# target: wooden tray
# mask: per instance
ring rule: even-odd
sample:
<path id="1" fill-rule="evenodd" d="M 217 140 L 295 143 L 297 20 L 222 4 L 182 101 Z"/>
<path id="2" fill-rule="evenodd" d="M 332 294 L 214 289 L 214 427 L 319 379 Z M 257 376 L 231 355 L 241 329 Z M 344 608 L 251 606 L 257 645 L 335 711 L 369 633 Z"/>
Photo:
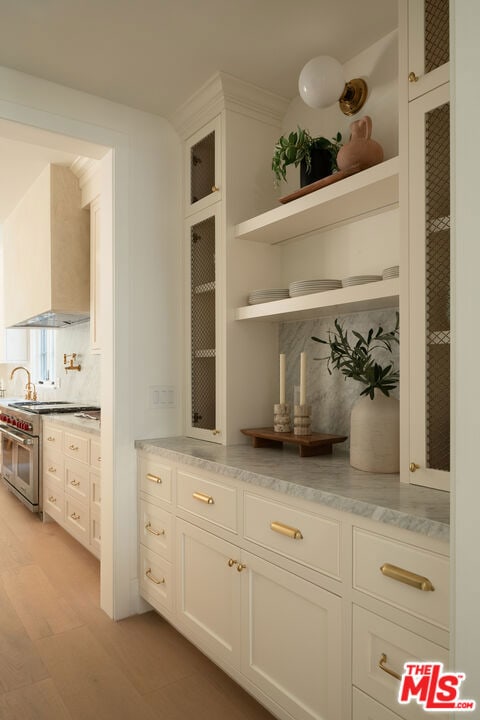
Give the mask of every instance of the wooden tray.
<path id="1" fill-rule="evenodd" d="M 364 169 L 368 166 L 358 163 L 348 168 L 337 172 L 331 175 L 309 184 L 286 196 L 279 198 L 280 203 L 284 204 L 322 188 L 337 182 L 349 176 L 357 173 Z"/>
<path id="2" fill-rule="evenodd" d="M 307 435 L 300 436 L 296 435 L 292 432 L 288 433 L 275 432 L 272 428 L 259 428 L 255 429 L 242 429 L 241 432 L 246 435 L 252 437 L 254 448 L 263 448 L 268 447 L 281 449 L 284 442 L 298 445 L 300 457 L 307 457 L 319 455 L 332 454 L 332 444 L 346 441 L 347 436 L 342 436 L 330 434 L 314 433 Z"/>

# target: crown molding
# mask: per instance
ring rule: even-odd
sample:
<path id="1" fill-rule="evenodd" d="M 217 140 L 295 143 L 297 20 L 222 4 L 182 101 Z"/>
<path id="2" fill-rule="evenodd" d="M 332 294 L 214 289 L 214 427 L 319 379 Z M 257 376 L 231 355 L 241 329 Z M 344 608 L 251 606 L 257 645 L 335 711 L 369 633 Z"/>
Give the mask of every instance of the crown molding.
<path id="1" fill-rule="evenodd" d="M 99 166 L 99 161 L 94 159 L 81 156 L 79 156 L 71 163 L 70 168 L 77 177 L 79 181 L 80 188 L 82 188 L 90 181 L 97 171 Z"/>
<path id="2" fill-rule="evenodd" d="M 185 139 L 224 110 L 229 110 L 249 117 L 264 123 L 279 127 L 289 104 L 290 100 L 263 89 L 222 72 L 217 72 L 183 104 L 178 108 L 170 119 L 180 136 Z"/>

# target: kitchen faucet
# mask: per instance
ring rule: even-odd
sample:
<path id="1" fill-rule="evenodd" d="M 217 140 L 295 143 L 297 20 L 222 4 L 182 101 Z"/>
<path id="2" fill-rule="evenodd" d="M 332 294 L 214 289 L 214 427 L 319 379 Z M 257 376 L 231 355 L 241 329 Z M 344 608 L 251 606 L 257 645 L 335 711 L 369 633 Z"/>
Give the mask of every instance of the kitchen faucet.
<path id="1" fill-rule="evenodd" d="M 37 400 L 37 394 L 35 386 L 31 381 L 31 377 L 30 373 L 28 369 L 22 366 L 16 366 L 12 371 L 10 375 L 10 379 L 12 380 L 14 375 L 17 370 L 24 370 L 27 374 L 27 382 L 25 386 L 25 400 Z"/>

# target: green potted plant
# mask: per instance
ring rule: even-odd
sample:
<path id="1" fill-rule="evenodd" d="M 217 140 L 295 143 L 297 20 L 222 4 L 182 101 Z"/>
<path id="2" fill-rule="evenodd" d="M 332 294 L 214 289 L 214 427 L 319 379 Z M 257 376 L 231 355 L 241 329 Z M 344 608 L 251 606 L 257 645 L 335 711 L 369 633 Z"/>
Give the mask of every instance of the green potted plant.
<path id="1" fill-rule="evenodd" d="M 342 135 L 339 131 L 335 137 L 330 140 L 324 137 L 312 137 L 308 130 L 298 127 L 297 130 L 281 136 L 275 146 L 272 161 L 272 168 L 275 186 L 279 186 L 282 180 L 286 181 L 286 169 L 288 165 L 292 164 L 296 167 L 300 166 L 301 175 L 300 180 L 301 187 L 331 174 L 338 169 L 336 160 L 338 152 L 341 146 Z"/>
<path id="2" fill-rule="evenodd" d="M 354 467 L 365 471 L 391 473 L 399 471 L 399 404 L 396 398 L 391 397 L 390 392 L 397 387 L 399 380 L 399 372 L 391 361 L 380 362 L 378 356 L 381 351 L 391 354 L 393 346 L 399 343 L 399 316 L 397 312 L 395 328 L 387 332 L 381 327 L 370 329 L 365 336 L 353 329 L 351 333 L 355 339 L 351 342 L 349 334 L 336 318 L 334 322 L 335 331 L 329 331 L 327 340 L 312 336 L 314 341 L 327 345 L 330 352 L 325 358 L 328 363 L 328 371 L 332 375 L 332 369 L 339 370 L 347 378 L 355 379 L 364 386 L 357 401 L 352 408 L 350 426 L 350 464 Z"/>

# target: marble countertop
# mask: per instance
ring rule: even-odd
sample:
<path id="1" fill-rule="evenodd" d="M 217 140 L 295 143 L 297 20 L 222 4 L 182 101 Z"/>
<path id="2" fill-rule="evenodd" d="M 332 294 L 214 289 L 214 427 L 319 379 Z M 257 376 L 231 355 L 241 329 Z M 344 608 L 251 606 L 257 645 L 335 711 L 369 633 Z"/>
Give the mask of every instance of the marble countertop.
<path id="1" fill-rule="evenodd" d="M 42 415 L 43 422 L 51 422 L 75 430 L 75 429 L 95 435 L 100 436 L 101 432 L 100 428 L 101 424 L 100 422 L 101 421 L 78 417 L 71 413 L 54 413 L 50 414 Z"/>
<path id="2" fill-rule="evenodd" d="M 200 468 L 248 483 L 277 491 L 416 532 L 445 541 L 449 541 L 449 521 L 450 495 L 446 492 L 399 482 L 399 475 L 371 474 L 354 469 L 349 465 L 348 454 L 336 448 L 333 455 L 304 458 L 300 458 L 297 449 L 292 446 L 284 446 L 282 450 L 266 448 L 256 449 L 249 445 L 224 446 L 184 437 L 175 437 L 149 440 L 136 440 L 135 447 L 174 461 Z"/>

